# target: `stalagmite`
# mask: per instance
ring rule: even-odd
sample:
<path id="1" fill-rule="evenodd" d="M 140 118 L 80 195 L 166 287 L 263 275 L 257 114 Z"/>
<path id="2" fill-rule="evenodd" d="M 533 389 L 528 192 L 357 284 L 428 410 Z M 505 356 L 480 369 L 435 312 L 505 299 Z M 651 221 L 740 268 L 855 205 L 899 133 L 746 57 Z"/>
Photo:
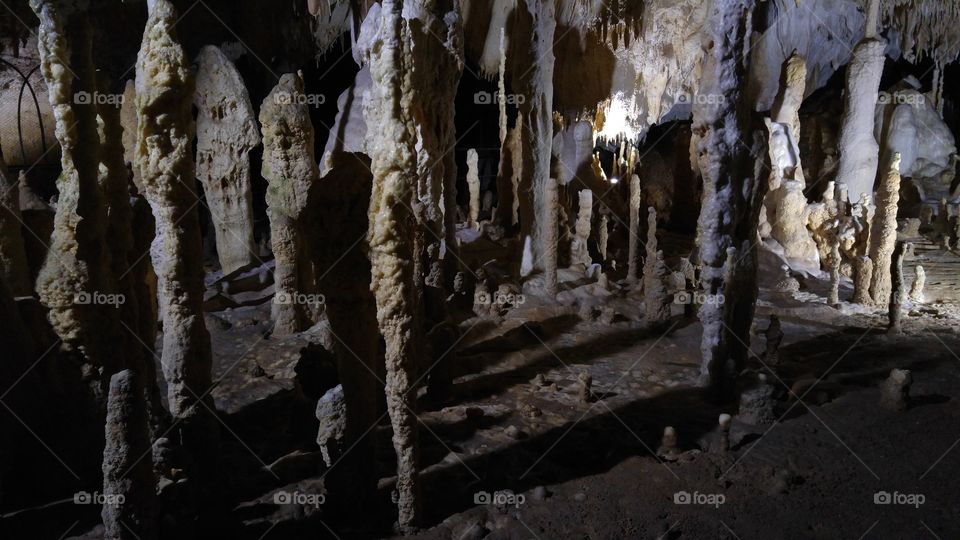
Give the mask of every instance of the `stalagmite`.
<path id="1" fill-rule="evenodd" d="M 228 58 L 216 46 L 205 46 L 199 54 L 195 96 L 197 111 L 197 177 L 202 184 L 215 230 L 217 251 L 222 270 L 226 274 L 255 262 L 255 245 L 253 233 L 253 214 L 249 152 L 260 143 L 260 136 L 253 107 L 242 78 Z"/>
<path id="2" fill-rule="evenodd" d="M 873 262 L 867 255 L 862 255 L 857 258 L 854 265 L 854 296 L 852 301 L 857 304 L 866 305 L 872 303 L 869 290 L 873 274 Z"/>
<path id="3" fill-rule="evenodd" d="M 827 305 L 836 306 L 840 304 L 839 294 L 841 258 L 840 249 L 839 238 L 835 238 L 832 243 L 831 254 L 829 261 L 830 285 L 830 289 L 827 301 Z"/>
<path id="4" fill-rule="evenodd" d="M 784 338 L 784 334 L 781 328 L 781 324 L 779 318 L 775 315 L 771 315 L 767 329 L 764 331 L 765 341 L 765 349 L 763 359 L 763 363 L 770 368 L 779 364 L 779 348 Z"/>
<path id="5" fill-rule="evenodd" d="M 860 200 L 862 194 L 871 194 L 877 173 L 879 154 L 879 145 L 874 135 L 875 111 L 885 58 L 885 41 L 876 37 L 876 29 L 867 28 L 866 37 L 854 48 L 850 63 L 847 67 L 843 117 L 838 145 L 839 159 L 836 181 L 838 185 L 845 185 L 848 191 L 848 201 L 853 202 Z M 880 0 L 871 0 L 872 4 Z"/>
<path id="6" fill-rule="evenodd" d="M 555 2 L 547 0 L 525 0 L 525 9 L 518 8 L 524 18 L 530 25 L 530 46 L 521 45 L 526 67 L 519 82 L 526 92 L 526 99 L 520 110 L 528 118 L 524 135 L 530 138 L 529 175 L 532 179 L 533 204 L 535 217 L 532 228 L 535 267 L 543 271 L 543 288 L 546 295 L 555 295 L 557 291 L 558 202 L 557 181 L 550 174 L 553 134 L 553 116 L 554 36 L 556 25 Z"/>
<path id="7" fill-rule="evenodd" d="M 104 538 L 129 540 L 158 538 L 156 484 L 150 459 L 141 459 L 150 452 L 151 440 L 148 434 L 148 416 L 142 396 L 141 377 L 130 369 L 115 373 L 110 380 L 108 396 L 105 433 L 106 443 L 103 456 L 104 495 L 108 498 L 103 505 L 102 516 L 104 527 Z"/>
<path id="8" fill-rule="evenodd" d="M 0 277 L 6 284 L 13 296 L 24 296 L 32 294 L 32 288 L 24 242 L 21 234 L 22 220 L 20 215 L 19 192 L 16 181 L 10 174 L 6 166 L 2 153 L 0 153 Z"/>
<path id="9" fill-rule="evenodd" d="M 724 301 L 705 302 L 699 309 L 700 320 L 703 325 L 701 383 L 722 392 L 741 363 L 745 360 L 756 296 L 756 240 L 760 209 L 767 183 L 759 180 L 760 162 L 752 156 L 763 156 L 763 136 L 752 131 L 757 124 L 752 118 L 752 108 L 743 93 L 747 71 L 747 42 L 755 5 L 755 0 L 717 0 L 712 8 L 708 25 L 714 46 L 705 61 L 699 94 L 724 98 L 700 100 L 694 105 L 691 147 L 704 181 L 703 199 L 697 235 L 702 266 L 701 285 L 705 294 Z M 731 248 L 738 254 L 736 261 L 728 261 Z"/>
<path id="10" fill-rule="evenodd" d="M 413 95 L 409 76 L 413 61 L 409 26 L 401 16 L 402 6 L 401 0 L 385 0 L 382 5 L 378 42 L 370 51 L 369 62 L 374 84 L 367 99 L 364 114 L 368 125 L 375 125 L 380 128 L 368 135 L 373 175 L 373 191 L 370 203 L 370 226 L 368 237 L 373 277 L 371 287 L 376 298 L 378 320 L 385 344 L 387 406 L 393 429 L 393 442 L 398 461 L 396 487 L 400 530 L 411 531 L 417 526 L 420 516 L 416 398 L 413 390 L 421 336 L 416 309 L 419 286 L 415 283 L 414 254 L 415 218 L 410 207 L 417 185 L 417 156 L 415 122 L 411 108 Z"/>
<path id="11" fill-rule="evenodd" d="M 730 429 L 732 422 L 732 416 L 725 413 L 718 416 L 718 428 L 719 434 L 718 451 L 726 453 L 730 448 Z"/>
<path id="12" fill-rule="evenodd" d="M 469 206 L 468 225 L 472 228 L 478 228 L 479 224 L 480 202 L 480 183 L 478 163 L 478 152 L 474 149 L 469 149 L 467 155 L 467 164 L 468 168 L 467 177 L 467 181 L 469 192 Z"/>
<path id="13" fill-rule="evenodd" d="M 657 450 L 657 456 L 669 461 L 675 461 L 677 458 L 680 452 L 678 448 L 678 436 L 676 430 L 671 425 L 664 428 L 661 440 L 661 443 Z"/>
<path id="14" fill-rule="evenodd" d="M 577 220 L 575 226 L 575 233 L 574 238 L 571 242 L 570 255 L 572 265 L 578 264 L 588 268 L 592 263 L 588 248 L 591 226 L 593 199 L 593 192 L 587 188 L 579 192 L 579 207 Z"/>
<path id="15" fill-rule="evenodd" d="M 628 241 L 628 261 L 627 282 L 631 284 L 637 283 L 639 271 L 640 217 L 639 215 L 641 202 L 641 196 L 640 179 L 636 174 L 632 174 L 630 180 L 629 222 Z"/>
<path id="16" fill-rule="evenodd" d="M 589 403 L 594 401 L 594 395 L 592 389 L 592 377 L 588 372 L 584 371 L 578 375 L 579 389 L 579 397 L 581 403 Z"/>
<path id="17" fill-rule="evenodd" d="M 601 258 L 601 264 L 606 262 L 607 258 L 609 237 L 609 226 L 607 217 L 605 214 L 600 216 L 598 235 L 598 246 Z"/>
<path id="18" fill-rule="evenodd" d="M 780 91 L 776 97 L 771 112 L 771 116 L 774 122 L 789 125 L 793 143 L 798 143 L 800 139 L 800 129 L 799 110 L 805 96 L 807 68 L 805 59 L 795 51 L 785 62 L 781 72 Z"/>
<path id="19" fill-rule="evenodd" d="M 891 287 L 890 263 L 897 236 L 897 217 L 901 177 L 899 172 L 900 160 L 900 154 L 895 152 L 892 156 L 878 190 L 876 201 L 877 210 L 872 223 L 870 238 L 869 256 L 873 264 L 873 273 L 870 286 L 870 295 L 874 303 L 881 305 L 888 303 Z"/>
<path id="20" fill-rule="evenodd" d="M 903 411 L 908 408 L 910 387 L 913 381 L 911 371 L 898 369 L 893 369 L 880 387 L 881 393 L 880 406 L 886 409 L 894 411 Z"/>
<path id="21" fill-rule="evenodd" d="M 321 450 L 324 462 L 329 469 L 344 451 L 344 436 L 346 429 L 347 409 L 342 385 L 337 385 L 325 393 L 317 403 L 315 414 L 319 423 L 319 427 L 316 441 Z"/>
<path id="22" fill-rule="evenodd" d="M 55 115 L 57 139 L 61 147 L 61 172 L 57 183 L 59 195 L 49 253 L 37 279 L 36 288 L 42 303 L 49 309 L 48 318 L 62 342 L 62 350 L 78 356 L 83 379 L 100 407 L 104 405 L 107 377 L 119 369 L 123 357 L 116 354 L 117 314 L 112 305 L 97 301 L 116 292 L 111 288 L 106 246 L 104 240 L 106 214 L 98 184 L 98 158 L 99 145 L 95 107 L 89 103 L 75 103 L 74 95 L 81 92 L 96 93 L 95 69 L 93 65 L 91 28 L 85 14 L 54 0 L 32 0 L 31 5 L 40 20 L 38 43 L 43 75 L 49 89 L 49 99 Z"/>
<path id="23" fill-rule="evenodd" d="M 319 169 L 314 157 L 314 132 L 307 105 L 301 97 L 304 93 L 304 83 L 300 74 L 284 74 L 262 104 L 259 117 L 262 128 L 264 150 L 262 172 L 268 183 L 266 198 L 270 223 L 272 248 L 275 258 L 274 280 L 276 292 L 272 306 L 275 335 L 286 335 L 305 330 L 311 323 L 311 304 L 302 300 L 315 292 L 313 271 L 309 254 L 309 235 L 304 222 L 311 192 L 319 177 Z"/>
<path id="24" fill-rule="evenodd" d="M 916 266 L 914 279 L 911 285 L 909 296 L 912 301 L 922 303 L 924 300 L 923 290 L 926 282 L 926 273 L 921 265 Z"/>
<path id="25" fill-rule="evenodd" d="M 888 328 L 888 332 L 898 334 L 902 332 L 902 305 L 906 295 L 906 291 L 903 273 L 903 262 L 906 252 L 909 251 L 911 244 L 901 241 L 896 244 L 890 264 L 889 274 L 889 278 L 892 282 L 892 287 L 889 293 Z"/>
<path id="26" fill-rule="evenodd" d="M 666 283 L 669 273 L 663 258 L 663 252 L 658 250 L 658 244 L 656 236 L 657 226 L 657 214 L 655 209 L 651 207 L 648 209 L 647 228 L 646 255 L 643 273 L 643 284 L 646 321 L 650 323 L 657 323 L 665 321 L 670 318 L 671 297 L 668 293 Z"/>
<path id="27" fill-rule="evenodd" d="M 193 83 L 189 61 L 176 38 L 175 27 L 179 17 L 169 0 L 156 0 L 151 6 L 136 67 L 138 136 L 136 161 L 157 225 L 154 266 L 156 270 L 163 323 L 162 367 L 167 384 L 169 410 L 178 422 L 179 439 L 191 455 L 200 460 L 197 473 L 210 474 L 201 464 L 213 467 L 209 462 L 216 451 L 217 430 L 211 395 L 211 356 L 210 339 L 203 318 L 203 278 L 201 234 L 196 206 L 195 175 L 191 144 L 194 130 L 192 113 Z"/>

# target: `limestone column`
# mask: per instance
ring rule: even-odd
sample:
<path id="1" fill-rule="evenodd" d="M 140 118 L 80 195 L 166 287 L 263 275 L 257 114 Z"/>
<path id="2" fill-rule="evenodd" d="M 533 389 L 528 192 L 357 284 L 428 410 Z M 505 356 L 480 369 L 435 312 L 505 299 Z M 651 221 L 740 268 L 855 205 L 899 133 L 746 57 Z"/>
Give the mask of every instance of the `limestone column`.
<path id="1" fill-rule="evenodd" d="M 6 166 L 2 153 L 0 153 L 0 277 L 7 285 L 14 296 L 27 296 L 32 294 L 32 286 L 27 262 L 25 246 L 22 234 L 22 219 L 20 215 L 19 194 L 17 187 L 17 180 L 11 176 Z"/>
<path id="2" fill-rule="evenodd" d="M 199 54 L 195 96 L 197 111 L 197 176 L 202 184 L 214 226 L 217 251 L 222 270 L 226 274 L 255 262 L 256 249 L 253 232 L 253 214 L 249 152 L 261 141 L 255 114 L 244 82 L 231 61 L 215 46 L 205 46 Z"/>
<path id="3" fill-rule="evenodd" d="M 300 98 L 304 93 L 304 83 L 299 74 L 283 74 L 277 85 L 262 103 L 259 117 L 262 128 L 264 150 L 262 172 L 268 183 L 266 199 L 270 221 L 272 247 L 275 258 L 274 281 L 276 291 L 272 307 L 275 335 L 287 335 L 305 330 L 312 324 L 310 305 L 302 300 L 314 292 L 313 276 L 308 237 L 303 225 L 303 221 L 310 193 L 319 177 L 319 169 L 314 157 L 314 132 L 306 103 Z"/>
<path id="4" fill-rule="evenodd" d="M 877 193 L 876 204 L 876 212 L 871 226 L 869 256 L 873 264 L 873 273 L 870 286 L 870 295 L 874 303 L 882 305 L 887 303 L 891 289 L 890 263 L 896 242 L 897 232 L 897 214 L 900 183 L 901 179 L 899 171 L 901 157 L 899 153 L 894 153 L 888 166 L 884 177 Z"/>
<path id="5" fill-rule="evenodd" d="M 891 257 L 889 271 L 892 279 L 891 290 L 888 304 L 889 308 L 888 313 L 888 332 L 898 334 L 902 332 L 902 306 L 906 293 L 903 271 L 903 262 L 906 252 L 912 248 L 908 242 L 898 241 Z"/>
<path id="6" fill-rule="evenodd" d="M 879 154 L 879 145 L 874 135 L 875 111 L 884 64 L 885 41 L 877 37 L 876 30 L 877 17 L 870 15 L 868 19 L 865 38 L 853 50 L 851 61 L 847 67 L 844 97 L 844 108 L 838 145 L 839 159 L 836 182 L 847 186 L 849 202 L 859 201 L 862 194 L 872 194 L 877 173 Z M 876 14 L 878 0 L 871 0 L 868 14 Z"/>
<path id="7" fill-rule="evenodd" d="M 701 383 L 717 390 L 725 390 L 746 353 L 743 343 L 748 344 L 756 296 L 756 245 L 759 214 L 767 183 L 760 179 L 758 162 L 752 156 L 763 156 L 765 136 L 754 133 L 756 123 L 752 117 L 752 108 L 743 92 L 747 70 L 747 42 L 756 0 L 716 0 L 713 5 L 709 21 L 709 34 L 714 44 L 705 61 L 699 94 L 716 98 L 698 100 L 693 109 L 692 148 L 705 184 L 697 233 L 701 265 L 701 285 L 703 293 L 723 300 L 703 303 L 698 312 L 703 327 Z M 727 260 L 733 252 L 735 259 Z"/>
<path id="8" fill-rule="evenodd" d="M 62 341 L 61 349 L 78 359 L 82 379 L 101 408 L 105 405 L 106 378 L 120 367 L 123 357 L 116 352 L 117 313 L 113 306 L 100 301 L 115 293 L 109 283 L 107 247 L 104 241 L 106 214 L 98 184 L 98 164 L 99 142 L 95 107 L 90 99 L 81 104 L 74 96 L 83 93 L 91 96 L 96 92 L 95 69 L 92 58 L 92 32 L 85 13 L 64 0 L 32 0 L 31 6 L 40 20 L 38 47 L 41 59 L 41 72 L 48 87 L 50 103 L 54 113 L 56 134 L 61 150 L 61 173 L 57 182 L 59 195 L 49 252 L 37 278 L 36 289 L 43 304 L 49 309 L 48 316 L 54 330 Z"/>
<path id="9" fill-rule="evenodd" d="M 601 257 L 601 263 L 606 263 L 607 258 L 609 235 L 609 230 L 608 219 L 606 215 L 601 215 L 599 223 L 598 240 L 598 244 Z"/>
<path id="10" fill-rule="evenodd" d="M 411 29 L 402 16 L 403 3 L 399 0 L 383 0 L 378 43 L 370 49 L 369 60 L 373 84 L 363 113 L 368 126 L 379 126 L 370 132 L 368 144 L 373 174 L 373 185 L 369 213 L 370 227 L 368 233 L 372 278 L 371 288 L 376 299 L 378 323 L 386 345 L 386 385 L 387 405 L 393 429 L 393 442 L 398 461 L 396 486 L 400 529 L 411 532 L 419 522 L 420 516 L 416 398 L 413 383 L 416 377 L 420 347 L 423 339 L 416 311 L 416 295 L 420 294 L 414 271 L 414 248 L 416 220 L 411 208 L 417 187 L 417 167 L 416 128 L 411 106 L 415 98 L 409 75 L 413 61 Z"/>
<path id="11" fill-rule="evenodd" d="M 142 385 L 138 374 L 128 369 L 113 375 L 109 385 L 105 433 L 106 444 L 103 456 L 103 493 L 112 500 L 103 505 L 101 514 L 104 526 L 104 538 L 126 540 L 148 540 L 158 538 L 156 481 L 150 460 L 141 458 L 151 452 L 151 439 L 148 433 L 148 416 L 142 396 Z"/>
<path id="12" fill-rule="evenodd" d="M 505 81 L 506 73 L 506 44 L 505 31 L 501 28 L 500 39 L 500 61 L 498 75 L 498 95 L 500 150 L 500 158 L 497 177 L 497 215 L 493 221 L 508 230 L 516 224 L 514 216 L 514 201 L 512 185 L 514 146 L 510 144 L 511 133 L 508 129 L 507 120 L 506 85 Z"/>
<path id="13" fill-rule="evenodd" d="M 555 3 L 550 0 L 525 0 L 526 10 L 518 8 L 525 22 L 530 21 L 530 43 L 521 45 L 518 49 L 524 56 L 520 62 L 523 72 L 520 83 L 526 92 L 526 100 L 520 111 L 526 116 L 526 135 L 529 139 L 530 157 L 524 161 L 530 163 L 534 215 L 532 230 L 535 268 L 543 271 L 544 291 L 549 297 L 557 293 L 558 189 L 556 179 L 551 176 L 550 170 L 553 136 L 553 78 L 555 57 L 553 47 L 556 24 Z"/>
<path id="14" fill-rule="evenodd" d="M 167 385 L 167 393 L 170 412 L 178 422 L 178 439 L 198 461 L 198 472 L 211 473 L 204 464 L 212 467 L 211 458 L 216 452 L 217 428 L 211 395 L 211 352 L 209 335 L 205 327 L 202 305 L 204 292 L 200 225 L 196 206 L 195 175 L 192 147 L 194 128 L 192 108 L 194 86 L 190 63 L 177 39 L 175 28 L 179 16 L 169 0 L 156 0 L 151 4 L 136 69 L 138 137 L 136 160 L 148 200 L 155 216 L 157 233 L 153 251 L 163 323 L 162 366 Z"/>

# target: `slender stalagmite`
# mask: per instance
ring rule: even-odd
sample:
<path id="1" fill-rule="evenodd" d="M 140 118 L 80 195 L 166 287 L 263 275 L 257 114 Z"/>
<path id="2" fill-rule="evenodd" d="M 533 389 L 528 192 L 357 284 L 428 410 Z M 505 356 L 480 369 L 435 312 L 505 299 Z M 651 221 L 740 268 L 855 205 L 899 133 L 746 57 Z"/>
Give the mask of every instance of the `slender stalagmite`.
<path id="1" fill-rule="evenodd" d="M 202 248 L 191 143 L 194 131 L 192 108 L 194 87 L 190 63 L 176 37 L 175 26 L 180 18 L 169 0 L 157 0 L 151 5 L 136 68 L 138 131 L 136 161 L 157 225 L 154 259 L 163 321 L 162 366 L 167 385 L 169 410 L 177 421 L 179 440 L 198 461 L 197 473 L 210 474 L 213 465 L 209 462 L 216 452 L 217 430 L 211 395 L 211 357 L 210 338 L 204 323 Z"/>
<path id="2" fill-rule="evenodd" d="M 109 375 L 119 369 L 124 355 L 116 352 L 117 312 L 106 300 L 115 292 L 110 286 L 107 247 L 104 241 L 106 213 L 98 183 L 98 163 L 99 143 L 95 108 L 89 99 L 82 103 L 73 96 L 83 93 L 93 95 L 96 91 L 95 71 L 92 58 L 92 31 L 85 12 L 77 10 L 61 0 L 34 0 L 31 4 L 40 21 L 38 40 L 42 73 L 49 89 L 49 98 L 55 117 L 57 138 L 61 148 L 61 173 L 57 182 L 59 195 L 49 253 L 37 278 L 36 288 L 42 303 L 49 309 L 48 318 L 62 342 L 61 349 L 76 358 L 82 373 L 82 379 L 101 408 L 105 405 L 105 392 Z"/>
<path id="3" fill-rule="evenodd" d="M 897 334 L 902 332 L 902 305 L 906 295 L 905 283 L 903 272 L 903 262 L 906 252 L 913 248 L 908 242 L 898 241 L 889 261 L 889 271 L 891 278 L 891 288 L 888 305 L 888 332 Z"/>
<path id="4" fill-rule="evenodd" d="M 243 80 L 231 61 L 216 46 L 206 46 L 199 52 L 195 104 L 197 108 L 197 176 L 202 184 L 214 226 L 218 258 L 225 274 L 255 262 L 255 245 L 253 231 L 253 214 L 249 152 L 261 143 L 255 113 Z"/>
<path id="5" fill-rule="evenodd" d="M 14 296 L 26 296 L 32 294 L 32 289 L 24 242 L 21 232 L 22 225 L 19 202 L 19 192 L 17 188 L 17 181 L 8 171 L 1 151 L 0 153 L 0 277 L 7 285 Z"/>
<path id="6" fill-rule="evenodd" d="M 705 295 L 722 300 L 704 302 L 699 309 L 699 317 L 703 326 L 701 383 L 721 391 L 728 387 L 737 366 L 745 357 L 756 298 L 756 242 L 759 213 L 767 182 L 758 180 L 758 161 L 751 156 L 761 156 L 767 152 L 762 147 L 766 137 L 752 133 L 756 123 L 752 117 L 752 108 L 744 94 L 748 56 L 745 52 L 756 0 L 717 0 L 712 7 L 709 24 L 713 47 L 705 61 L 699 94 L 723 98 L 698 100 L 693 109 L 692 145 L 703 180 L 704 188 L 697 235 L 702 267 L 701 286 Z M 737 253 L 736 261 L 727 261 L 731 253 Z"/>
<path id="7" fill-rule="evenodd" d="M 132 370 L 128 369 L 114 374 L 110 381 L 108 395 L 105 434 L 106 445 L 103 456 L 103 494 L 109 498 L 104 505 L 101 513 L 104 526 L 104 538 L 124 540 L 147 540 L 157 538 L 157 498 L 155 488 L 156 481 L 150 460 L 141 458 L 150 453 L 151 441 L 148 431 L 148 415 L 142 396 L 140 376 Z"/>
<path id="8" fill-rule="evenodd" d="M 879 154 L 879 146 L 874 134 L 875 111 L 884 63 L 886 42 L 876 36 L 876 10 L 880 0 L 871 0 L 865 38 L 853 49 L 851 61 L 847 68 L 844 98 L 844 109 L 838 146 L 839 158 L 836 182 L 846 186 L 850 203 L 859 201 L 862 195 L 872 193 L 877 173 Z M 883 265 L 885 272 L 888 265 Z"/>
<path id="9" fill-rule="evenodd" d="M 314 132 L 307 105 L 303 99 L 304 83 L 300 74 L 283 74 L 277 85 L 262 103 L 259 117 L 262 126 L 264 150 L 262 172 L 268 183 L 266 198 L 270 223 L 272 248 L 275 258 L 274 282 L 276 292 L 272 308 L 275 335 L 287 335 L 305 330 L 311 323 L 311 308 L 308 295 L 314 293 L 313 273 L 309 251 L 308 235 L 304 223 L 310 193 L 319 178 L 319 169 L 314 156 Z"/>
<path id="10" fill-rule="evenodd" d="M 640 264 L 639 257 L 640 231 L 640 216 L 641 194 L 640 180 L 637 174 L 631 174 L 630 185 L 628 247 L 628 263 L 627 282 L 631 284 L 637 283 Z"/>
<path id="11" fill-rule="evenodd" d="M 873 261 L 866 255 L 862 255 L 856 258 L 854 265 L 854 293 L 853 302 L 859 304 L 864 305 L 872 303 L 869 290 L 873 272 Z"/>
<path id="12" fill-rule="evenodd" d="M 378 42 L 370 51 L 369 63 L 374 84 L 367 99 L 364 114 L 368 126 L 379 126 L 370 134 L 369 147 L 373 174 L 373 188 L 370 202 L 368 238 L 372 271 L 371 287 L 376 298 L 378 323 L 386 345 L 385 357 L 387 374 L 386 385 L 387 405 L 393 429 L 393 442 L 398 461 L 396 486 L 400 529 L 409 532 L 417 526 L 420 516 L 417 425 L 415 392 L 413 386 L 416 375 L 421 336 L 415 306 L 419 288 L 415 282 L 414 261 L 414 243 L 416 219 L 411 207 L 417 186 L 417 158 L 415 121 L 411 107 L 414 98 L 409 75 L 413 61 L 409 25 L 401 16 L 403 5 L 400 0 L 383 0 Z"/>
<path id="13" fill-rule="evenodd" d="M 643 278 L 646 319 L 648 323 L 657 323 L 670 319 L 670 301 L 666 285 L 666 278 L 669 273 L 663 258 L 663 252 L 658 250 L 658 244 L 656 236 L 657 226 L 657 214 L 655 208 L 651 207 L 648 210 L 648 223 L 646 247 L 646 259 L 644 263 Z"/>
<path id="14" fill-rule="evenodd" d="M 467 155 L 467 164 L 468 168 L 467 177 L 467 181 L 469 192 L 469 208 L 468 225 L 472 228 L 477 228 L 479 224 L 480 200 L 480 183 L 478 165 L 478 155 L 476 149 L 469 149 Z"/>
<path id="15" fill-rule="evenodd" d="M 520 48 L 526 56 L 522 83 L 527 93 L 522 111 L 528 119 L 524 135 L 531 141 L 526 147 L 531 149 L 529 159 L 532 184 L 534 215 L 532 230 L 535 268 L 542 270 L 544 291 L 548 295 L 555 295 L 557 290 L 558 210 L 558 189 L 556 179 L 550 175 L 553 134 L 553 78 L 555 58 L 553 48 L 556 23 L 555 2 L 551 0 L 525 0 L 526 12 L 521 15 L 525 18 L 529 17 L 531 44 Z"/>
<path id="16" fill-rule="evenodd" d="M 831 252 L 829 260 L 830 290 L 828 295 L 827 304 L 831 306 L 835 306 L 839 305 L 840 266 L 842 261 L 840 251 L 840 239 L 837 237 L 831 241 Z"/>
<path id="17" fill-rule="evenodd" d="M 609 239 L 608 220 L 607 215 L 601 215 L 599 222 L 598 241 L 598 245 L 601 257 L 601 264 L 606 262 L 607 258 L 608 244 Z"/>
<path id="18" fill-rule="evenodd" d="M 926 274 L 923 266 L 917 265 L 915 269 L 915 276 L 910 289 L 909 298 L 915 302 L 923 302 L 924 300 L 923 290 L 926 282 Z"/>
<path id="19" fill-rule="evenodd" d="M 870 238 L 869 256 L 873 263 L 873 273 L 870 285 L 870 295 L 874 303 L 881 305 L 887 304 L 891 289 L 890 262 L 897 238 L 897 216 L 901 178 L 899 170 L 901 158 L 899 153 L 894 153 L 879 187 L 876 202 L 877 209 L 872 224 Z"/>

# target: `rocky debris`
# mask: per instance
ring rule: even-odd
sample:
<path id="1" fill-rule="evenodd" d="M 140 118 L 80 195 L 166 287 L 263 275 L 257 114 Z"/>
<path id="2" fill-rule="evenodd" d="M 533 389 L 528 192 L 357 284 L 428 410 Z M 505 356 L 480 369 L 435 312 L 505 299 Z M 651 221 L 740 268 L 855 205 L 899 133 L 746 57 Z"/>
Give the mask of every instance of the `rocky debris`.
<path id="1" fill-rule="evenodd" d="M 342 385 L 337 385 L 325 393 L 317 403 L 316 412 L 316 417 L 319 422 L 319 427 L 316 441 L 321 450 L 324 461 L 329 468 L 343 451 L 343 444 L 346 427 L 346 404 Z"/>
<path id="2" fill-rule="evenodd" d="M 767 375 L 761 373 L 757 375 L 755 380 L 741 394 L 737 419 L 744 423 L 757 426 L 764 426 L 772 424 L 778 420 L 774 409 L 776 401 L 774 395 L 774 387 L 769 381 Z"/>

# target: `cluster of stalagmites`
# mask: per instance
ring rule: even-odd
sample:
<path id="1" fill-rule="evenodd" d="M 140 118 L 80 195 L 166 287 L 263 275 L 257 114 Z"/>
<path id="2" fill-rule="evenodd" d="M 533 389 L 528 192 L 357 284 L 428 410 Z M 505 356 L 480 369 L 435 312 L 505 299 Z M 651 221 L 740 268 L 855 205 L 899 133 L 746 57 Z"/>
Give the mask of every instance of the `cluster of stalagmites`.
<path id="1" fill-rule="evenodd" d="M 585 278 L 605 293 L 613 289 L 606 272 L 626 271 L 622 291 L 641 302 L 647 324 L 668 323 L 675 302 L 697 310 L 703 326 L 701 381 L 713 390 L 744 382 L 737 420 L 762 426 L 776 421 L 774 386 L 766 374 L 742 377 L 756 298 L 757 232 L 783 259 L 785 275 L 776 288 L 787 295 L 801 289 L 793 270 L 829 275 L 828 305 L 840 306 L 846 277 L 853 280 L 853 302 L 888 307 L 891 332 L 900 332 L 904 300 L 922 303 L 925 274 L 919 265 L 908 291 L 902 268 L 911 246 L 897 238 L 902 154 L 879 147 L 874 136 L 874 113 L 884 45 L 869 28 L 848 70 L 837 177 L 823 189 L 820 202 L 809 203 L 800 152 L 799 111 L 807 78 L 806 62 L 795 52 L 783 65 L 780 90 L 767 119 L 745 104 L 749 26 L 756 0 L 716 0 L 710 9 L 708 32 L 714 44 L 704 59 L 700 94 L 725 98 L 697 100 L 694 107 L 690 153 L 704 189 L 695 252 L 673 271 L 658 243 L 658 226 L 673 197 L 655 178 L 641 179 L 639 156 L 626 140 L 618 142 L 609 179 L 594 150 L 596 124 L 566 119 L 553 111 L 553 42 L 557 24 L 554 1 L 526 0 L 518 8 L 512 49 L 516 66 L 507 67 L 507 36 L 501 34 L 499 75 L 500 155 L 495 198 L 481 191 L 479 153 L 467 151 L 465 223 L 457 224 L 454 101 L 463 65 L 463 28 L 457 12 L 396 0 L 373 4 L 356 37 L 356 55 L 370 81 L 357 97 L 364 127 L 362 155 L 328 143 L 321 170 L 314 153 L 315 137 L 302 73 L 281 73 L 257 113 L 236 67 L 216 46 L 201 49 L 196 78 L 175 31 L 178 15 L 168 0 L 152 1 L 126 110 L 73 103 L 73 93 L 110 87 L 111 81 L 96 81 L 89 22 L 57 0 L 31 2 L 41 22 L 39 45 L 62 153 L 62 174 L 48 257 L 33 284 L 14 180 L 0 159 L 0 302 L 37 293 L 65 357 L 76 367 L 77 395 L 105 424 L 104 493 L 124 495 L 126 503 L 103 509 L 107 536 L 149 538 L 168 502 L 155 490 L 184 465 L 191 483 L 214 465 L 218 430 L 212 397 L 210 337 L 204 324 L 202 242 L 197 205 L 206 199 L 221 271 L 226 275 L 262 264 L 254 237 L 251 154 L 261 144 L 274 286 L 271 336 L 284 337 L 329 322 L 340 382 L 316 403 L 317 443 L 341 501 L 360 502 L 376 491 L 374 438 L 367 429 L 377 421 L 375 391 L 384 387 L 397 461 L 395 489 L 399 530 L 409 533 L 421 522 L 417 393 L 425 385 L 427 399 L 443 404 L 452 384 L 450 351 L 459 337 L 449 307 L 461 304 L 478 316 L 498 318 L 528 290 L 554 302 L 565 292 L 560 269 Z M 467 268 L 458 255 L 462 242 L 479 236 L 506 240 L 514 273 L 528 279 L 521 285 L 497 282 L 492 271 Z M 935 217 L 926 210 L 910 231 L 928 227 L 955 244 L 960 227 L 944 201 Z M 884 387 L 883 406 L 902 410 L 911 377 L 895 371 Z M 770 318 L 762 361 L 768 369 L 778 366 L 783 332 L 776 316 Z M 153 345 L 159 325 L 164 339 L 160 356 L 170 412 L 163 409 L 156 383 Z M 507 77 L 525 97 L 513 128 L 508 126 L 505 95 Z M 613 323 L 614 309 L 585 305 L 578 311 L 584 319 Z M 731 415 L 721 415 L 716 434 L 720 451 L 729 450 Z M 677 433 L 668 426 L 658 455 L 677 459 Z M 586 371 L 578 376 L 580 401 L 599 400 Z M 78 299 L 112 294 L 129 299 L 118 308 Z M 378 335 L 383 337 L 385 372 L 378 371 Z M 326 17 L 325 2 L 310 2 L 312 14 Z M 627 247 L 614 251 L 614 233 Z M 150 251 L 152 268 L 140 255 Z"/>

